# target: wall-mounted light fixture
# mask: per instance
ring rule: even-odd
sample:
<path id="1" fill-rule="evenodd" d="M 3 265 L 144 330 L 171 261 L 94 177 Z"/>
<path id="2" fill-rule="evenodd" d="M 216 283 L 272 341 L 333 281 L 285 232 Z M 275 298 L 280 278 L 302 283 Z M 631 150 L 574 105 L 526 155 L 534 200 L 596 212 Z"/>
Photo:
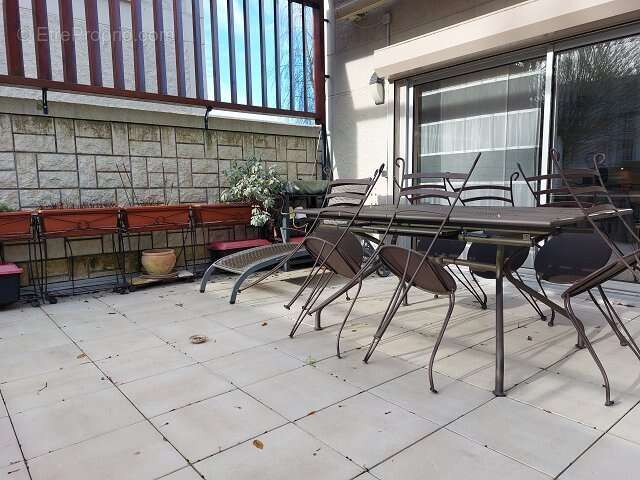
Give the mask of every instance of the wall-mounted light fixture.
<path id="1" fill-rule="evenodd" d="M 380 105 L 384 104 L 385 98 L 385 92 L 384 79 L 379 77 L 374 71 L 371 77 L 369 83 L 369 89 L 373 100 L 376 105 Z"/>

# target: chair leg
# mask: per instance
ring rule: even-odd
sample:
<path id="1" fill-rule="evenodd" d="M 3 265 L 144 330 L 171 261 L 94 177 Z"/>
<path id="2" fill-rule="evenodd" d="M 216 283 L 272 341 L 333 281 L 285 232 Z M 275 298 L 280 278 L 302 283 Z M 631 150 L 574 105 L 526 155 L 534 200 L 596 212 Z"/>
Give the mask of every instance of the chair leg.
<path id="1" fill-rule="evenodd" d="M 613 318 L 615 318 L 626 335 L 627 345 L 633 352 L 640 361 L 640 349 L 637 344 L 635 340 L 620 317 L 619 316 L 608 298 L 604 292 L 603 288 L 599 285 L 598 287 L 599 292 L 603 299 L 608 310 Z"/>
<path id="2" fill-rule="evenodd" d="M 544 321 L 546 321 L 546 317 L 538 305 L 536 301 L 533 297 L 529 298 L 529 297 L 523 290 L 517 289 L 525 300 L 527 301 L 540 317 Z M 524 283 L 521 277 L 517 271 L 514 271 L 515 276 L 517 276 L 520 282 Z"/>
<path id="3" fill-rule="evenodd" d="M 543 295 L 547 298 L 549 298 L 545 290 L 541 281 L 540 277 L 536 274 L 536 280 L 538 284 Z M 555 310 L 551 309 L 551 316 L 549 320 L 548 321 L 548 326 L 552 326 L 554 325 L 555 315 Z"/>
<path id="4" fill-rule="evenodd" d="M 481 298 L 480 293 L 478 293 L 471 283 L 464 274 L 464 273 L 457 264 L 453 266 L 459 271 L 460 277 L 454 272 L 450 265 L 447 265 L 447 269 L 451 274 L 475 299 L 480 305 L 483 310 L 487 310 L 487 305 L 486 301 L 487 297 L 483 290 L 479 287 L 485 297 Z"/>
<path id="5" fill-rule="evenodd" d="M 604 368 L 585 332 L 584 326 L 575 315 L 572 309 L 571 298 L 567 297 L 565 300 L 565 308 L 574 327 L 577 331 L 579 337 L 589 352 L 601 373 L 604 382 L 605 394 L 605 406 L 610 406 L 615 403 L 611 400 L 610 391 L 610 385 L 608 377 Z"/>
<path id="6" fill-rule="evenodd" d="M 483 299 L 482 299 L 481 303 L 482 309 L 486 309 L 487 307 L 487 302 L 488 298 L 486 294 L 486 293 L 478 281 L 475 275 L 471 270 L 470 273 L 473 281 L 482 294 Z"/>
<path id="7" fill-rule="evenodd" d="M 313 279 L 317 276 L 320 271 L 323 271 L 323 263 L 318 264 L 320 261 L 320 255 L 315 260 L 311 270 L 298 290 L 291 300 L 286 304 L 284 306 L 285 309 L 289 310 L 297 300 Z M 325 246 L 323 246 L 320 253 L 321 254 Z"/>
<path id="8" fill-rule="evenodd" d="M 629 344 L 617 326 L 609 311 L 605 312 L 596 299 L 593 294 L 591 290 L 587 290 L 588 294 L 592 302 L 598 309 L 601 313 L 611 328 L 614 333 L 617 337 L 621 346 L 629 346 Z M 607 306 L 605 302 L 605 307 L 609 310 Z"/>
<path id="9" fill-rule="evenodd" d="M 367 363 L 380 342 L 381 339 L 395 314 L 401 305 L 403 300 L 404 292 L 405 294 L 404 280 L 401 278 L 386 309 L 382 319 L 366 354 L 363 360 L 365 364 Z"/>
<path id="10" fill-rule="evenodd" d="M 341 359 L 340 344 L 341 334 L 347 321 L 354 306 L 360 293 L 362 286 L 362 281 L 359 281 L 358 287 L 342 323 L 337 336 L 337 341 L 336 345 L 337 353 L 337 357 Z"/>
<path id="11" fill-rule="evenodd" d="M 430 386 L 430 391 L 433 393 L 438 393 L 434 386 L 433 375 L 433 365 L 440 345 L 442 340 L 453 310 L 455 303 L 455 294 L 451 293 L 449 296 L 449 307 L 441 329 L 438 335 L 437 339 L 430 357 L 428 369 L 428 375 Z"/>
<path id="12" fill-rule="evenodd" d="M 308 310 L 313 306 L 319 297 L 333 277 L 334 273 L 333 272 L 328 275 L 326 279 L 319 277 L 318 280 L 309 295 L 306 302 L 302 307 L 300 312 L 288 336 L 292 339 L 301 324 L 307 314 Z"/>

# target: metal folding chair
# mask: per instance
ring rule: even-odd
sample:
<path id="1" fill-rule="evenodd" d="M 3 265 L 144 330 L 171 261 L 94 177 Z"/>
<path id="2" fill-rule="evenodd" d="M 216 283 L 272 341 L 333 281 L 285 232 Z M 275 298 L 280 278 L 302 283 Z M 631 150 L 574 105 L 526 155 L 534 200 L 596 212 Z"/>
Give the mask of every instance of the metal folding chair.
<path id="1" fill-rule="evenodd" d="M 268 272 L 247 286 L 243 290 L 257 284 L 275 272 L 302 248 L 306 249 L 314 261 L 310 271 L 293 297 L 284 307 L 289 310 L 308 288 L 309 292 L 288 336 L 293 337 L 306 316 L 311 315 L 310 311 L 319 301 L 324 291 L 335 276 L 343 277 L 351 281 L 357 277 L 358 286 L 354 297 L 350 299 L 347 291 L 347 299 L 351 302 L 342 325 L 346 322 L 360 293 L 363 277 L 358 275 L 366 256 L 362 242 L 379 242 L 376 238 L 365 234 L 364 240 L 353 234 L 350 230 L 365 204 L 383 171 L 385 165 L 381 165 L 370 179 L 338 179 L 330 182 L 319 214 L 313 222 L 306 235 L 289 257 L 284 259 Z M 322 212 L 328 210 L 345 209 L 349 214 L 349 220 L 340 222 L 322 220 Z M 316 329 L 320 329 L 321 309 L 316 312 Z M 376 257 L 377 248 L 369 254 L 369 261 Z M 372 274 L 377 268 L 368 270 Z M 324 302 L 322 308 L 329 304 Z M 337 349 L 339 356 L 339 339 Z"/>
<path id="2" fill-rule="evenodd" d="M 513 277 L 510 270 L 506 269 L 505 274 L 511 283 L 523 289 L 560 314 L 570 319 L 579 336 L 578 348 L 587 348 L 602 376 L 605 390 L 605 405 L 609 406 L 614 403 L 611 399 L 609 380 L 603 365 L 587 335 L 583 324 L 576 315 L 571 301 L 578 296 L 596 289 L 602 294 L 606 312 L 605 316 L 615 332 L 640 360 L 640 349 L 603 290 L 603 284 L 625 272 L 630 272 L 636 282 L 640 280 L 638 269 L 640 262 L 640 248 L 626 253 L 615 241 L 611 240 L 596 220 L 599 213 L 613 213 L 622 222 L 629 233 L 636 242 L 640 243 L 640 239 L 630 226 L 626 224 L 623 216 L 615 206 L 595 163 L 595 169 L 577 169 L 563 170 L 560 165 L 559 154 L 556 150 L 552 150 L 551 158 L 562 183 L 562 189 L 569 195 L 575 206 L 581 209 L 589 225 L 608 247 L 613 255 L 606 264 L 575 281 L 561 294 L 565 307 L 556 304 L 547 297 L 532 289 Z M 592 175 L 598 180 L 598 185 L 582 186 L 574 186 L 569 178 L 576 175 Z M 593 198 L 598 196 L 605 198 L 605 203 L 592 203 L 584 198 Z"/>
<path id="3" fill-rule="evenodd" d="M 607 245 L 600 239 L 599 235 L 593 232 L 561 232 L 542 243 L 536 245 L 536 255 L 534 261 L 534 268 L 536 281 L 542 293 L 546 296 L 547 294 L 542 281 L 558 284 L 569 284 L 605 265 L 610 258 L 611 252 Z M 562 186 L 562 179 L 560 173 L 555 173 L 527 176 L 522 165 L 518 162 L 518 169 L 534 199 L 535 207 L 562 208 L 579 208 L 578 204 L 572 198 L 566 186 Z M 566 180 L 576 185 L 593 184 L 597 179 L 597 173 L 588 169 L 565 169 L 564 173 Z M 555 310 L 551 309 L 551 315 L 548 321 L 549 326 L 553 326 L 555 318 Z M 584 206 L 593 205 L 593 198 L 588 202 L 583 198 Z M 553 202 L 544 201 L 553 196 Z M 595 302 L 599 309 L 599 304 Z"/>
<path id="4" fill-rule="evenodd" d="M 515 172 L 510 177 L 509 186 L 501 185 L 485 184 L 467 185 L 460 187 L 450 186 L 455 190 L 461 190 L 461 204 L 468 205 L 489 201 L 494 203 L 498 202 L 505 206 L 514 206 L 513 184 L 519 177 L 519 173 Z M 497 247 L 494 245 L 472 242 L 467 253 L 467 260 L 482 264 L 491 264 L 495 262 Z M 517 270 L 523 266 L 527 259 L 529 251 L 520 247 L 505 246 L 505 257 L 515 275 L 522 281 Z M 478 284 L 476 276 L 487 279 L 495 280 L 495 271 L 487 270 L 482 270 L 478 268 L 470 267 L 470 272 L 473 279 Z M 520 293 L 542 319 L 546 321 L 546 317 L 534 298 L 517 289 Z M 492 235 L 488 233 L 482 235 Z"/>
<path id="5" fill-rule="evenodd" d="M 364 358 L 364 363 L 368 362 L 396 313 L 405 299 L 410 288 L 414 287 L 433 294 L 449 296 L 449 307 L 430 358 L 428 372 L 430 387 L 431 391 L 436 393 L 433 378 L 433 365 L 436 354 L 445 332 L 455 304 L 455 293 L 457 286 L 455 279 L 438 260 L 432 256 L 433 249 L 440 238 L 455 206 L 460 202 L 461 194 L 476 166 L 482 154 L 478 153 L 467 175 L 463 178 L 462 188 L 453 191 L 439 192 L 450 201 L 449 209 L 432 237 L 430 243 L 423 252 L 394 245 L 386 245 L 380 248 L 378 254 L 379 258 L 399 280 L 374 337 Z M 413 192 L 414 187 L 401 187 L 399 197 L 405 197 Z M 422 194 L 437 193 L 423 191 Z M 398 203 L 396 211 L 401 208 Z"/>
<path id="6" fill-rule="evenodd" d="M 455 194 L 451 195 L 450 186 L 454 180 L 462 180 L 466 179 L 466 174 L 447 172 L 419 172 L 417 173 L 407 173 L 402 176 L 402 183 L 400 187 L 400 194 L 411 204 L 417 204 L 435 201 L 446 201 L 449 205 Z M 487 309 L 487 297 L 482 287 L 474 276 L 469 280 L 458 264 L 452 264 L 445 267 L 456 280 L 460 284 L 473 296 L 483 309 Z M 466 248 L 466 242 L 457 238 L 440 237 L 436 240 L 431 251 L 432 256 L 456 259 L 460 257 Z M 432 236 L 422 236 L 416 241 L 416 251 L 425 251 L 431 243 Z"/>
<path id="7" fill-rule="evenodd" d="M 374 173 L 372 177 L 365 179 L 344 179 L 332 180 L 329 184 L 321 206 L 319 214 L 308 228 L 305 238 L 285 257 L 268 271 L 237 291 L 240 293 L 260 283 L 278 271 L 301 249 L 305 247 L 306 239 L 313 234 L 316 228 L 324 222 L 322 212 L 326 209 L 355 208 L 355 211 L 351 211 L 351 218 L 343 223 L 343 233 L 337 240 L 339 242 L 353 224 L 357 216 L 364 206 L 366 201 L 373 190 L 384 169 L 384 163 Z M 303 291 L 312 279 L 316 276 L 317 268 L 322 266 L 316 263 L 298 291 Z M 297 292 L 295 299 L 300 296 Z M 290 302 L 289 306 L 294 302 Z"/>

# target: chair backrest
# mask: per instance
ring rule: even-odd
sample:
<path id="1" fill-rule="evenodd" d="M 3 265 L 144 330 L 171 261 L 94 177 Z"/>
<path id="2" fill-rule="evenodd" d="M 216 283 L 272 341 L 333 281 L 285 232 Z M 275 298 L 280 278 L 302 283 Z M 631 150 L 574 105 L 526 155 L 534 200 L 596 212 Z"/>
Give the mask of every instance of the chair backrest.
<path id="1" fill-rule="evenodd" d="M 349 243 L 352 236 L 350 230 L 356 220 L 384 170 L 384 163 L 374 173 L 372 177 L 365 179 L 343 179 L 333 180 L 329 183 L 320 212 L 316 217 L 312 225 L 307 230 L 307 234 L 303 243 L 314 236 L 314 232 L 323 225 L 323 211 L 344 208 L 356 208 L 352 210 L 348 210 L 351 215 L 343 221 L 339 222 L 341 227 L 338 234 L 331 238 L 329 248 L 323 248 L 321 258 L 317 257 L 322 265 L 334 254 L 344 240 Z M 326 245 L 326 241 L 322 239 L 321 244 Z"/>
<path id="2" fill-rule="evenodd" d="M 579 207 L 566 186 L 559 172 L 539 175 L 527 176 L 524 171 L 522 165 L 518 163 L 518 169 L 520 174 L 524 180 L 535 201 L 535 206 L 556 207 Z M 593 185 L 596 180 L 596 173 L 592 169 L 584 168 L 576 168 L 572 169 L 563 169 L 565 179 L 575 186 L 584 186 Z M 547 196 L 555 197 L 553 202 L 543 202 L 543 199 Z M 593 198 L 590 202 L 587 198 L 583 198 L 584 204 L 589 203 L 594 204 Z"/>
<path id="3" fill-rule="evenodd" d="M 640 243 L 638 236 L 626 222 L 623 216 L 614 203 L 599 172 L 597 161 L 597 155 L 594 159 L 594 168 L 588 170 L 598 181 L 598 185 L 586 186 L 576 186 L 572 184 L 561 165 L 559 152 L 553 148 L 550 157 L 562 180 L 563 186 L 568 192 L 571 198 L 582 212 L 593 229 L 604 241 L 610 248 L 616 260 L 598 270 L 582 281 L 577 282 L 569 291 L 583 291 L 579 289 L 590 282 L 599 281 L 603 282 L 627 270 L 631 273 L 636 281 L 640 281 L 640 275 L 637 270 L 640 263 L 640 248 L 630 252 L 622 248 L 606 234 L 594 217 L 597 213 L 613 213 L 625 226 L 636 242 Z M 592 195 L 596 201 L 601 196 L 605 201 L 601 203 L 590 203 L 585 201 L 585 196 Z"/>
<path id="4" fill-rule="evenodd" d="M 366 202 L 378 176 L 378 170 L 377 170 L 373 177 L 362 179 L 344 179 L 334 180 L 329 183 L 325 197 L 325 206 L 335 206 L 356 207 Z"/>
<path id="5" fill-rule="evenodd" d="M 417 172 L 419 173 L 402 174 L 402 183 L 395 182 L 398 189 L 398 193 L 401 198 L 405 198 L 410 204 L 417 204 L 427 200 L 446 200 L 450 205 L 452 199 L 456 197 L 456 192 L 448 188 L 453 180 L 463 180 L 467 177 L 465 174 L 449 172 Z"/>
<path id="6" fill-rule="evenodd" d="M 449 179 L 448 181 L 452 190 L 461 194 L 460 200 L 463 205 L 469 205 L 478 202 L 490 201 L 491 202 L 500 202 L 506 206 L 514 206 L 513 184 L 519 177 L 519 172 L 514 172 L 509 179 L 509 185 L 491 184 L 479 184 L 469 185 L 465 182 L 462 186 L 458 187 L 454 186 Z"/>

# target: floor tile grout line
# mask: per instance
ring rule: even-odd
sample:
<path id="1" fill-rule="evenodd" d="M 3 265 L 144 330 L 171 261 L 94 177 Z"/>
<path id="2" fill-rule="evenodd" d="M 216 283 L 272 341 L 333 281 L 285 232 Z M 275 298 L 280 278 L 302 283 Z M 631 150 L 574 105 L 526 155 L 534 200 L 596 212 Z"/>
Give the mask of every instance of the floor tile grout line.
<path id="1" fill-rule="evenodd" d="M 0 397 L 4 406 L 5 410 L 7 413 L 7 417 L 9 421 L 16 441 L 18 445 L 23 462 L 27 471 L 28 476 L 30 480 L 33 480 L 27 460 L 24 453 L 23 448 L 16 430 L 10 413 L 7 407 L 3 392 L 0 386 Z"/>
<path id="2" fill-rule="evenodd" d="M 392 454 L 375 464 L 369 467 L 367 467 L 366 471 L 370 471 L 374 469 L 393 458 L 427 438 L 444 429 L 448 430 L 446 427 L 452 423 L 467 415 L 471 413 L 490 402 L 494 400 L 494 398 L 490 398 L 490 399 L 471 409 L 467 411 L 458 417 L 444 424 L 440 425 L 435 422 L 431 421 L 433 423 L 438 426 L 438 428 L 419 438 Z"/>
<path id="3" fill-rule="evenodd" d="M 284 419 L 286 423 L 260 434 L 253 436 L 248 439 L 214 453 L 197 461 L 196 463 L 215 456 L 240 444 L 242 444 L 290 424 L 292 424 L 306 433 L 319 442 L 326 446 L 330 449 L 351 462 L 359 468 L 363 468 L 345 455 L 301 427 L 296 422 L 309 416 L 308 414 L 293 420 L 289 419 L 255 396 L 239 387 L 237 389 L 250 397 L 254 400 Z M 315 414 L 354 397 L 366 392 L 372 388 L 375 388 L 383 384 L 401 377 L 412 372 L 407 372 L 388 380 L 367 389 L 361 389 L 358 387 L 359 391 L 356 393 L 338 401 L 314 411 Z M 306 367 L 315 368 L 311 365 L 304 365 L 293 370 Z M 367 471 L 365 468 L 358 476 Z M 412 371 L 420 369 L 419 367 Z M 290 373 L 291 371 L 282 373 Z M 399 407 L 406 411 L 403 407 Z M 273 378 L 280 375 L 275 375 Z"/>
<path id="4" fill-rule="evenodd" d="M 140 422 L 136 422 L 133 424 L 127 426 L 129 426 L 146 421 L 162 438 L 164 440 L 183 458 L 188 465 L 193 466 L 189 460 L 177 448 L 151 421 L 138 407 L 119 387 L 104 370 L 102 370 L 98 364 L 87 354 L 87 359 L 107 378 L 118 391 L 133 407 L 143 418 Z M 79 348 L 80 348 L 74 340 L 61 329 L 60 330 Z M 61 327 L 47 314 L 58 328 Z M 194 467 L 194 471 L 203 478 L 201 474 Z M 119 428 L 112 431 L 120 430 Z M 121 428 L 126 428 L 126 426 Z"/>
<path id="5" fill-rule="evenodd" d="M 416 370 L 420 368 L 421 368 L 423 367 L 418 367 Z M 360 347 L 356 348 L 356 349 L 361 348 L 363 347 Z M 410 373 L 411 372 L 407 372 L 406 374 Z M 311 332 L 306 332 L 309 333 L 313 333 Z M 295 423 L 293 422 L 288 422 L 291 423 Z M 330 358 L 332 357 L 328 357 L 326 358 Z M 197 362 L 195 363 L 199 363 L 201 362 Z M 387 380 L 390 381 L 392 380 Z M 420 333 L 419 331 L 418 333 Z M 456 353 L 458 353 L 457 351 Z M 263 345 L 264 345 L 264 344 L 263 343 Z M 253 348 L 253 347 L 252 346 L 252 348 Z M 257 348 L 257 347 L 256 346 L 256 348 Z M 236 351 L 236 353 L 237 353 L 237 352 Z M 286 353 L 286 352 L 285 351 L 285 353 Z M 575 353 L 575 352 L 574 351 L 574 353 Z M 452 353 L 452 355 L 453 355 L 453 354 Z M 325 360 L 326 360 L 326 359 L 325 358 Z M 414 371 L 415 371 L 415 370 L 414 369 Z M 537 374 L 537 373 L 536 372 L 536 374 Z M 373 387 L 372 386 L 372 388 L 373 388 Z M 245 391 L 245 393 L 246 393 L 246 392 Z M 360 475 L 360 474 L 359 473 L 359 475 Z M 355 350 L 355 349 L 354 349 L 354 350 Z"/>
<path id="6" fill-rule="evenodd" d="M 506 453 L 491 447 L 483 443 L 476 439 L 460 433 L 454 430 L 451 430 L 448 425 L 444 428 L 450 433 L 465 439 L 475 444 L 511 460 L 529 469 L 537 472 L 543 475 L 549 479 L 554 479 L 554 476 L 522 461 Z M 496 399 L 494 397 L 491 401 Z"/>
<path id="7" fill-rule="evenodd" d="M 559 478 L 573 465 L 602 439 L 621 421 L 634 409 L 640 404 L 640 399 L 634 405 L 617 420 L 607 429 L 600 434 L 591 444 L 587 446 L 583 452 L 582 452 L 562 470 L 559 474 L 554 477 L 554 480 Z"/>

